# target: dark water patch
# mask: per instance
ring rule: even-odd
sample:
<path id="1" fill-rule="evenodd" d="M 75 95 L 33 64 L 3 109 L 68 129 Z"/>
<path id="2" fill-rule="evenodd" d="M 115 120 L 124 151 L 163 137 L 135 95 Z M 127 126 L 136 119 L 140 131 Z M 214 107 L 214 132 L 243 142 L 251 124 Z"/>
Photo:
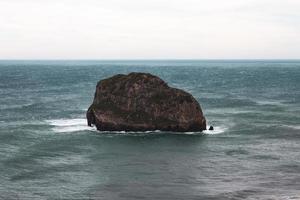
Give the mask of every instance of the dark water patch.
<path id="1" fill-rule="evenodd" d="M 225 154 L 230 156 L 241 155 L 247 155 L 250 153 L 244 149 L 238 148 L 240 149 L 235 149 L 229 150 L 224 153 L 227 153 Z"/>
<path id="2" fill-rule="evenodd" d="M 289 173 L 296 173 L 296 174 L 300 172 L 300 163 L 295 163 L 293 164 L 283 164 L 279 166 L 278 165 L 278 170 L 282 172 Z"/>
<path id="3" fill-rule="evenodd" d="M 113 184 L 113 183 L 100 186 L 89 192 L 89 197 L 97 199 L 127 199 L 167 199 L 165 200 L 178 199 L 201 199 L 202 195 L 198 194 L 195 189 L 190 188 L 185 184 L 175 184 L 165 183 L 160 185 L 152 184 L 148 182 L 144 182 L 132 181 L 134 182 Z M 175 187 L 175 190 L 171 189 Z"/>
<path id="4" fill-rule="evenodd" d="M 42 165 L 32 166 L 33 169 L 28 168 L 23 170 L 22 172 L 18 172 L 14 175 L 9 178 L 9 180 L 14 182 L 18 181 L 22 181 L 40 179 L 45 179 L 49 178 L 54 175 L 58 176 L 61 174 L 70 170 L 74 173 L 82 173 L 87 170 L 86 169 L 86 164 L 82 164 L 78 163 L 80 164 L 69 164 L 53 166 L 46 166 Z"/>
<path id="5" fill-rule="evenodd" d="M 265 180 L 261 181 L 262 182 L 258 184 L 259 187 L 264 188 L 265 188 L 266 191 L 270 191 L 270 189 L 272 193 L 268 194 L 271 196 L 272 195 L 279 197 L 277 196 L 283 196 L 283 194 L 285 194 L 284 196 L 288 197 L 292 197 L 295 195 L 299 195 L 298 192 L 300 190 L 300 186 L 299 181 L 300 179 L 296 173 L 294 177 L 290 177 L 279 175 L 277 177 L 273 177 L 272 179 L 269 178 Z M 274 191 L 274 188 L 278 188 L 276 189 Z"/>
<path id="6" fill-rule="evenodd" d="M 253 155 L 255 156 L 251 156 L 251 158 L 259 160 L 264 160 L 262 161 L 267 160 L 280 160 L 280 157 L 276 156 L 268 155 Z"/>
<path id="7" fill-rule="evenodd" d="M 252 196 L 255 196 L 263 193 L 262 189 L 260 188 L 246 188 L 248 189 L 244 189 L 233 192 L 223 193 L 225 194 L 218 195 L 217 199 L 229 199 L 233 200 L 248 199 L 250 198 L 250 200 Z"/>

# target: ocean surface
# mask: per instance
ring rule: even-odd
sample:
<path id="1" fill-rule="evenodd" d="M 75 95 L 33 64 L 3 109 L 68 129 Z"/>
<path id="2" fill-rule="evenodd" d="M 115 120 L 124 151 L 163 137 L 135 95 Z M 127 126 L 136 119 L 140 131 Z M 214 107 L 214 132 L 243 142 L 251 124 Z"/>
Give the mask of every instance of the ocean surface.
<path id="1" fill-rule="evenodd" d="M 174 200 L 201 199 L 209 200 L 246 199 L 300 199 L 300 61 L 294 60 L 232 60 L 202 60 L 110 61 L 0 61 L 0 199 L 103 199 L 107 200 L 158 199 Z M 99 80 L 121 73 L 134 72 L 150 72 L 164 79 L 170 86 L 186 90 L 192 94 L 199 102 L 207 119 L 207 123 L 215 127 L 214 131 L 180 133 L 152 132 L 127 133 L 123 132 L 100 132 L 86 126 L 85 113 L 93 98 L 96 84 Z"/>

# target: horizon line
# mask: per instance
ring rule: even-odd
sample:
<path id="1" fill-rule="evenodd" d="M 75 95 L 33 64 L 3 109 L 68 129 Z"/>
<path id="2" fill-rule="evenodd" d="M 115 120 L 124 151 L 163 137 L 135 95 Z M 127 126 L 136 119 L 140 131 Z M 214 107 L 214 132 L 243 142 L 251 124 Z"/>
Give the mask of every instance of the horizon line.
<path id="1" fill-rule="evenodd" d="M 38 59 L 31 58 L 29 59 L 0 59 L 0 61 L 269 61 L 277 61 L 300 61 L 300 58 L 249 58 L 127 58 L 123 59 L 119 58 L 103 59 L 99 58 L 81 59 L 70 58 L 70 59 L 61 58 L 57 59 L 53 58 L 47 59 L 46 58 Z"/>

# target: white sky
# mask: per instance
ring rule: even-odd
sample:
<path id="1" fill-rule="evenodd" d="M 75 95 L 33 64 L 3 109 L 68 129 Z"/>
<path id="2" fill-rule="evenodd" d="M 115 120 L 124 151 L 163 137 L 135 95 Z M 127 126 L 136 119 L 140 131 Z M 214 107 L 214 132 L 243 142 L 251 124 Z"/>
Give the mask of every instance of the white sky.
<path id="1" fill-rule="evenodd" d="M 0 0 L 0 59 L 173 59 L 233 59 L 256 59 L 277 59 L 300 58 L 300 0 Z"/>

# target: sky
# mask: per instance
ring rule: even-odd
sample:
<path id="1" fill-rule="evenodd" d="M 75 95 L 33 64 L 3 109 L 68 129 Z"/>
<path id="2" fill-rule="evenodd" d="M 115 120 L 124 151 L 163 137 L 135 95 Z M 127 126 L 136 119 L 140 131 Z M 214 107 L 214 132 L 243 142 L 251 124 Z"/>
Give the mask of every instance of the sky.
<path id="1" fill-rule="evenodd" d="M 0 59 L 300 59 L 300 0 L 0 0 Z"/>

